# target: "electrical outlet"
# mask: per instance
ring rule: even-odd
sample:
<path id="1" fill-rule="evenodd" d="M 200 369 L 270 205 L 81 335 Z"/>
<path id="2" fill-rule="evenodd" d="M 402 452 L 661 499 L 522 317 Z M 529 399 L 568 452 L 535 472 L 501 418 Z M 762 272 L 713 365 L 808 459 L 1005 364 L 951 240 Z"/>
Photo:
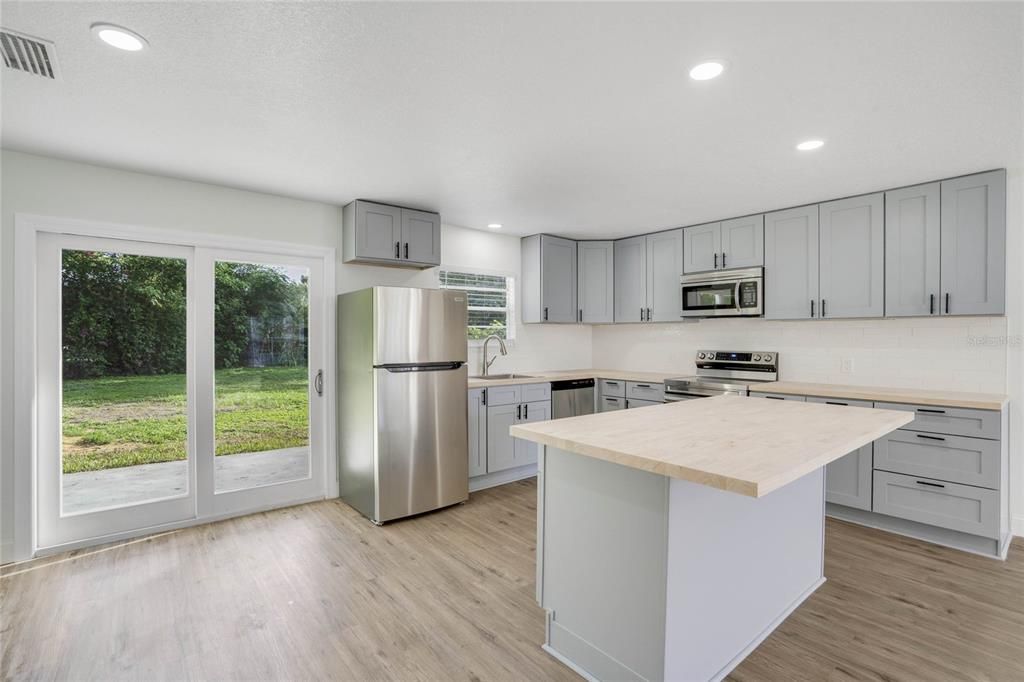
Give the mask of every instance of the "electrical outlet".
<path id="1" fill-rule="evenodd" d="M 846 374 L 850 374 L 854 372 L 854 360 L 851 358 L 843 358 L 841 361 L 840 372 Z"/>

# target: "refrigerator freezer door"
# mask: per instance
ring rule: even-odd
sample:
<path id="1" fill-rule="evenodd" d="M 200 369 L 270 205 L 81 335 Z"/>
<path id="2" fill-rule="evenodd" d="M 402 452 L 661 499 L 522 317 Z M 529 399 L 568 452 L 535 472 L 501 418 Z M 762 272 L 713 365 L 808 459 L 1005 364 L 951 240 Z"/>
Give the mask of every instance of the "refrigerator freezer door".
<path id="1" fill-rule="evenodd" d="M 375 345 L 373 362 L 375 366 L 467 361 L 467 295 L 460 291 L 407 288 L 375 287 L 374 292 L 374 325 Z"/>
<path id="2" fill-rule="evenodd" d="M 447 506 L 468 499 L 467 369 L 464 365 L 455 369 L 418 371 L 375 369 L 377 422 L 377 521 L 382 522 Z"/>

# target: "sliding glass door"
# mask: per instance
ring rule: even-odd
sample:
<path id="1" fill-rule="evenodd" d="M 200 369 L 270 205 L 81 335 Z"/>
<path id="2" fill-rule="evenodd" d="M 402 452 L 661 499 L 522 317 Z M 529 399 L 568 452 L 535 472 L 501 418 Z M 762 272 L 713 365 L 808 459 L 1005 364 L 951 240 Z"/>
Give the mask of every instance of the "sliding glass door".
<path id="1" fill-rule="evenodd" d="M 125 240 L 41 233 L 37 242 L 37 544 L 40 548 L 79 544 L 206 518 L 212 518 L 322 497 L 324 458 L 322 379 L 324 352 L 322 260 Z"/>

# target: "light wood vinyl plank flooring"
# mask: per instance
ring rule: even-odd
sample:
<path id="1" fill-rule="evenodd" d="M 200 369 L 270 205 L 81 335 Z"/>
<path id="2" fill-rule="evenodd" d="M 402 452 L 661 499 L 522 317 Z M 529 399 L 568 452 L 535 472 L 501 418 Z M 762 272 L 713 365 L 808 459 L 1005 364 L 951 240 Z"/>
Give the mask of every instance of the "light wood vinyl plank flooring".
<path id="1" fill-rule="evenodd" d="M 321 679 L 368 680 L 571 680 L 578 676 L 539 649 L 544 637 L 543 613 L 534 601 L 536 482 L 525 481 L 473 494 L 466 505 L 377 528 L 339 501 L 324 501 L 6 567 L 0 585 L 0 677 L 6 680 Z M 1006 564 L 831 520 L 827 525 L 826 583 L 730 675 L 732 680 L 1024 680 L 1024 544 L 1018 538 Z"/>

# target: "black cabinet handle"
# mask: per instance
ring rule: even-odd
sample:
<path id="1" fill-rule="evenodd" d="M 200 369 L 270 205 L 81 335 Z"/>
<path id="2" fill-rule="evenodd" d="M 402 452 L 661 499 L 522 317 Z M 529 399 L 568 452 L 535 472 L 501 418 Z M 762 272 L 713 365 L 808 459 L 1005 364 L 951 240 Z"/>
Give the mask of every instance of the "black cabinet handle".
<path id="1" fill-rule="evenodd" d="M 641 307 L 640 311 L 640 320 L 641 322 L 644 321 L 644 309 L 645 308 Z"/>
<path id="2" fill-rule="evenodd" d="M 822 298 L 821 303 L 821 310 L 820 315 L 823 319 L 826 315 L 826 300 Z"/>
<path id="3" fill-rule="evenodd" d="M 921 434 L 916 434 L 918 438 L 940 441 L 945 441 L 946 439 L 942 437 L 933 436 Z"/>
<path id="4" fill-rule="evenodd" d="M 518 405 L 517 406 L 517 415 L 516 419 L 519 420 L 522 418 L 522 404 Z"/>
<path id="5" fill-rule="evenodd" d="M 781 400 L 785 400 L 785 398 L 776 396 L 763 396 L 767 399 Z"/>
<path id="6" fill-rule="evenodd" d="M 835 402 L 827 401 L 824 403 L 830 405 L 849 406 L 849 404 L 844 402 Z"/>
<path id="7" fill-rule="evenodd" d="M 409 244 L 406 242 L 404 245 L 404 255 L 405 259 L 409 259 Z"/>
<path id="8" fill-rule="evenodd" d="M 396 259 L 401 257 L 400 254 L 400 242 L 396 240 L 395 245 L 395 257 Z"/>
<path id="9" fill-rule="evenodd" d="M 950 294 L 947 292 L 945 295 L 945 313 L 949 315 L 950 309 Z"/>
<path id="10" fill-rule="evenodd" d="M 923 413 L 938 414 L 944 414 L 947 412 L 944 410 L 937 409 L 917 408 L 917 412 Z"/>
<path id="11" fill-rule="evenodd" d="M 580 309 L 578 311 L 578 321 L 581 322 L 583 321 L 583 311 L 584 310 Z"/>
<path id="12" fill-rule="evenodd" d="M 935 312 L 935 295 L 930 293 L 929 314 L 934 314 Z"/>
<path id="13" fill-rule="evenodd" d="M 714 268 L 717 269 L 718 267 L 718 253 L 715 253 L 714 256 Z"/>
<path id="14" fill-rule="evenodd" d="M 650 322 L 651 320 L 651 308 L 647 308 L 647 321 Z"/>
<path id="15" fill-rule="evenodd" d="M 485 389 L 481 391 L 481 405 L 486 406 L 487 404 L 487 390 Z"/>
<path id="16" fill-rule="evenodd" d="M 810 317 L 813 318 L 815 317 L 815 302 L 812 298 L 810 304 Z"/>
<path id="17" fill-rule="evenodd" d="M 605 383 L 611 386 L 618 386 L 618 382 L 616 381 L 607 381 L 606 379 Z"/>
<path id="18" fill-rule="evenodd" d="M 722 269 L 726 268 L 726 253 L 722 251 L 721 257 L 722 255 Z"/>
<path id="19" fill-rule="evenodd" d="M 544 321 L 547 321 L 548 319 L 548 307 L 545 307 L 544 310 L 543 317 Z"/>
<path id="20" fill-rule="evenodd" d="M 523 406 L 524 410 L 523 415 L 525 419 L 528 419 L 528 404 L 524 404 Z"/>
<path id="21" fill-rule="evenodd" d="M 639 388 L 650 388 L 650 385 L 646 384 L 636 384 L 636 387 Z"/>
<path id="22" fill-rule="evenodd" d="M 932 482 L 917 480 L 915 482 L 918 484 L 933 487 L 942 488 L 946 485 Z"/>

